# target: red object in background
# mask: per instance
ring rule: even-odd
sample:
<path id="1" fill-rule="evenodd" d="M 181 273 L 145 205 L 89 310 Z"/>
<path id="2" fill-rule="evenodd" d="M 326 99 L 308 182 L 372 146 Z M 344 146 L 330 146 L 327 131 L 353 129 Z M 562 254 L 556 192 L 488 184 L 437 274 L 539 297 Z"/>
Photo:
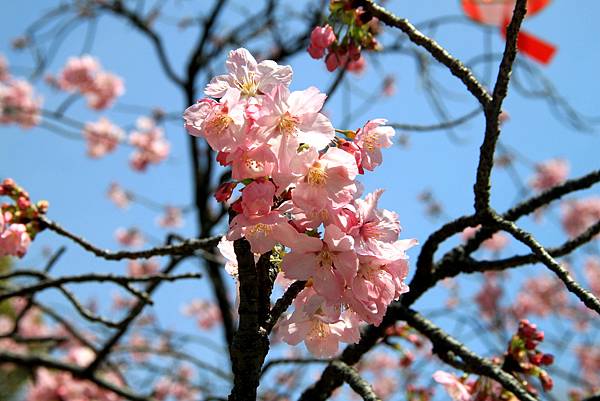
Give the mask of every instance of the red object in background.
<path id="1" fill-rule="evenodd" d="M 464 11 L 467 16 L 475 21 L 480 23 L 499 27 L 502 35 L 506 37 L 506 27 L 511 17 L 516 1 L 514 0 L 461 0 L 462 6 Z M 526 55 L 543 64 L 548 64 L 553 57 L 556 51 L 556 47 L 549 43 L 526 32 L 522 31 L 518 33 L 518 49 Z M 527 7 L 527 16 L 531 16 L 539 12 L 549 4 L 551 0 L 528 0 Z"/>

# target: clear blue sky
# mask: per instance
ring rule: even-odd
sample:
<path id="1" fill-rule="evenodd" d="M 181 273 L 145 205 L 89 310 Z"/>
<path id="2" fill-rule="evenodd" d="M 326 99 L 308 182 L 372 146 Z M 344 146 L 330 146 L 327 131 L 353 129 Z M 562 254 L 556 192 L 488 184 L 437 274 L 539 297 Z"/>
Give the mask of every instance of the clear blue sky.
<path id="1" fill-rule="evenodd" d="M 179 120 L 166 125 L 166 133 L 172 145 L 172 154 L 168 161 L 141 174 L 131 171 L 126 164 L 130 148 L 124 147 L 100 160 L 91 160 L 85 156 L 84 142 L 69 140 L 38 128 L 26 131 L 14 126 L 0 127 L 0 177 L 12 177 L 29 191 L 34 199 L 50 200 L 49 217 L 101 247 L 117 248 L 113 235 L 116 227 L 136 226 L 155 237 L 161 238 L 165 233 L 155 225 L 156 213 L 135 205 L 125 212 L 115 208 L 104 196 L 109 183 L 116 180 L 127 188 L 161 202 L 185 206 L 191 199 L 187 139 Z M 478 118 L 455 130 L 462 143 L 453 143 L 444 132 L 411 133 L 409 148 L 397 146 L 385 152 L 382 166 L 362 179 L 367 191 L 382 187 L 386 189 L 381 206 L 398 212 L 404 229 L 402 237 L 414 237 L 423 242 L 429 233 L 445 221 L 426 218 L 416 196 L 425 189 L 432 189 L 436 198 L 443 203 L 444 213 L 453 218 L 472 211 L 472 190 L 479 146 L 483 135 L 483 118 Z M 575 108 L 585 115 L 600 115 L 597 98 L 600 88 L 597 72 L 600 66 L 600 27 L 597 22 L 600 6 L 597 0 L 557 1 L 541 13 L 525 21 L 524 29 L 558 46 L 559 50 L 553 62 L 541 71 Z M 543 99 L 528 99 L 511 90 L 505 106 L 511 117 L 501 133 L 503 141 L 531 160 L 540 161 L 555 157 L 567 158 L 571 164 L 571 178 L 600 166 L 600 138 L 596 132 L 577 132 L 554 117 L 556 113 Z M 185 107 L 180 93 L 165 80 L 148 43 L 121 21 L 103 16 L 91 54 L 99 58 L 104 68 L 125 77 L 126 93 L 118 103 L 163 108 L 169 112 L 182 112 Z M 342 89 L 326 107 L 338 128 L 357 128 L 368 119 L 383 117 L 393 122 L 430 124 L 438 121 L 423 93 L 414 58 L 392 53 L 380 58 L 378 67 L 370 61 L 366 72 L 351 84 L 368 92 L 379 86 L 384 73 L 396 76 L 397 96 L 380 101 L 356 118 L 350 126 L 341 126 L 345 101 Z M 31 66 L 29 56 L 11 51 L 10 42 L 31 21 L 56 2 L 49 0 L 3 1 L 0 14 L 0 50 L 14 66 Z M 40 266 L 42 249 L 68 245 L 68 251 L 56 268 L 56 273 L 72 273 L 88 271 L 124 272 L 125 262 L 106 262 L 92 257 L 64 239 L 45 232 L 36 241 L 27 257 L 19 262 L 19 266 Z M 182 321 L 177 311 L 186 300 L 209 295 L 206 286 L 188 282 L 175 285 L 167 284 L 158 294 L 156 309 L 165 325 L 176 325 L 184 330 L 195 330 L 191 323 Z M 460 22 L 441 26 L 436 33 L 439 43 L 465 61 L 480 53 L 484 39 L 482 31 L 474 26 Z M 460 15 L 459 1 L 423 0 L 416 2 L 388 1 L 389 7 L 416 23 L 441 15 Z M 321 62 L 313 60 L 304 52 L 289 60 L 294 70 L 293 90 L 314 85 L 325 91 L 332 78 Z M 442 97 L 451 115 L 456 117 L 473 109 L 476 105 L 457 80 L 445 70 L 430 63 L 436 81 L 445 88 Z M 160 23 L 156 26 L 164 30 L 169 54 L 177 71 L 183 71 L 183 63 L 195 36 L 194 29 L 183 32 Z M 123 112 L 123 107 L 116 106 L 102 113 L 89 112 L 80 100 L 68 113 L 80 121 L 95 120 L 102 114 L 125 127 L 133 126 L 137 115 Z M 496 170 L 493 177 L 493 204 L 502 211 L 514 202 L 517 190 L 504 170 Z M 79 53 L 85 31 L 78 28 L 56 52 L 48 72 L 57 73 L 68 57 Z M 551 218 L 543 226 L 525 222 L 525 227 L 533 230 L 545 245 L 561 243 L 563 237 Z M 45 108 L 56 107 L 65 96 L 48 90 L 41 81 L 36 86 L 45 98 Z M 111 293 L 104 287 L 83 287 L 87 297 L 96 296 L 103 305 Z M 444 291 L 434 290 L 417 308 L 436 308 Z M 353 88 L 350 109 L 357 110 L 366 100 Z M 501 51 L 502 41 L 497 31 L 491 30 L 494 53 Z M 518 171 L 526 181 L 531 175 L 531 167 L 517 162 Z M 191 219 L 179 232 L 185 235 L 193 235 Z M 193 7 L 188 2 L 173 2 L 185 11 Z M 523 249 L 513 244 L 504 254 Z M 168 14 L 176 15 L 182 12 L 173 7 Z M 535 269 L 530 267 L 524 272 L 533 273 Z M 410 253 L 415 259 L 418 249 Z"/>

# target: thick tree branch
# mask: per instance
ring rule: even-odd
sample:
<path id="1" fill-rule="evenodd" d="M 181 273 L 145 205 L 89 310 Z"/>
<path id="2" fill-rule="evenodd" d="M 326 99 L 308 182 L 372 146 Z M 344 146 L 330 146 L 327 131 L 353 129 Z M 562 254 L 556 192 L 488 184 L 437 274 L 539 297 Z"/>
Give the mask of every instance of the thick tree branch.
<path id="1" fill-rule="evenodd" d="M 475 209 L 477 213 L 483 213 L 487 212 L 490 206 L 490 191 L 491 187 L 490 178 L 493 165 L 493 160 L 497 141 L 500 134 L 499 121 L 499 117 L 503 101 L 508 92 L 508 86 L 513 65 L 517 52 L 517 38 L 521 24 L 525 16 L 527 0 L 517 0 L 510 23 L 507 29 L 505 49 L 498 73 L 492 97 L 492 101 L 483 106 L 486 118 L 486 124 L 484 140 L 480 148 L 480 154 L 476 177 L 476 181 L 474 185 L 475 205 Z"/>
<path id="2" fill-rule="evenodd" d="M 363 379 L 355 369 L 340 361 L 335 360 L 331 364 L 331 365 L 341 377 L 357 394 L 361 396 L 364 401 L 381 401 L 374 392 L 370 384 L 364 379 Z"/>

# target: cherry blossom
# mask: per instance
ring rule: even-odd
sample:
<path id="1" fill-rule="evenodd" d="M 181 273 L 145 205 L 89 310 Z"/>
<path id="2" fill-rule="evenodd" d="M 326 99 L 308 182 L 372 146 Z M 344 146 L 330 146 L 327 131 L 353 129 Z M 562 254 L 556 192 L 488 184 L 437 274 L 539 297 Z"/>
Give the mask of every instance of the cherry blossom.
<path id="1" fill-rule="evenodd" d="M 84 55 L 80 57 L 72 57 L 68 59 L 65 66 L 58 76 L 58 83 L 61 89 L 71 91 L 78 90 L 82 92 L 90 91 L 93 85 L 96 73 L 100 71 L 101 67 L 98 61 L 94 58 L 88 55 Z"/>
<path id="2" fill-rule="evenodd" d="M 562 222 L 563 228 L 570 237 L 575 237 L 581 234 L 591 226 L 600 220 L 600 197 L 596 196 L 591 197 L 579 200 L 572 200 L 564 202 L 562 206 Z"/>
<path id="3" fill-rule="evenodd" d="M 166 159 L 170 151 L 170 143 L 164 138 L 164 134 L 161 128 L 156 126 L 153 120 L 146 118 L 140 118 L 137 122 L 137 129 L 130 134 L 129 143 L 137 149 L 132 154 L 130 160 L 130 164 L 133 169 L 137 171 L 145 171 L 149 164 L 157 164 Z"/>
<path id="4" fill-rule="evenodd" d="M 314 87 L 290 93 L 291 69 L 269 61 L 258 64 L 245 48 L 231 52 L 226 64 L 229 74 L 214 78 L 207 87 L 205 94 L 219 99 L 202 99 L 184 112 L 184 124 L 190 135 L 203 137 L 216 153 L 220 165 L 231 167 L 231 181 L 220 183 L 215 196 L 219 202 L 228 202 L 240 184 L 239 197 L 230 204 L 231 217 L 227 234 L 217 246 L 226 261 L 225 269 L 238 281 L 238 265 L 233 242 L 244 237 L 249 243 L 255 260 L 269 251 L 275 263 L 281 263 L 280 281 L 307 280 L 306 287 L 294 301 L 294 310 L 279 322 L 275 329 L 278 338 L 293 345 L 303 342 L 312 354 L 329 358 L 337 353 L 340 342 L 355 343 L 360 337 L 358 328 L 360 323 L 380 324 L 389 304 L 407 291 L 408 257 L 406 253 L 417 241 L 399 239 L 400 227 L 397 214 L 376 206 L 383 191 L 379 190 L 361 199 L 362 185 L 355 178 L 366 169 L 371 171 L 382 162 L 381 149 L 391 146 L 394 130 L 382 119 L 371 120 L 355 134 L 347 135 L 348 139 L 336 138 L 332 122 L 321 112 L 326 96 Z M 331 44 L 329 29 L 313 32 L 314 46 Z M 215 318 L 207 304 L 197 303 L 189 307 L 188 314 L 206 313 L 211 323 Z M 345 56 L 349 62 L 360 62 L 360 53 L 355 49 Z"/>
<path id="5" fill-rule="evenodd" d="M 107 194 L 109 198 L 117 207 L 122 208 L 126 208 L 130 203 L 133 197 L 117 183 L 114 182 L 110 184 Z"/>
<path id="6" fill-rule="evenodd" d="M 125 135 L 123 130 L 113 124 L 107 119 L 103 117 L 98 122 L 92 123 L 86 123 L 84 129 L 84 136 L 87 141 L 88 149 L 88 155 L 93 158 L 98 158 L 115 150 L 116 146 L 124 139 Z"/>
<path id="7" fill-rule="evenodd" d="M 470 400 L 471 396 L 469 389 L 465 386 L 463 382 L 458 379 L 455 375 L 439 370 L 433 373 L 433 379 L 437 382 L 443 385 L 445 389 L 454 401 L 466 401 Z"/>
<path id="8" fill-rule="evenodd" d="M 137 277 L 151 275 L 157 273 L 159 269 L 159 265 L 157 261 L 151 259 L 149 260 L 142 260 L 144 261 L 133 260 L 128 263 L 128 274 L 133 277 Z"/>
<path id="9" fill-rule="evenodd" d="M 200 299 L 196 299 L 187 305 L 182 309 L 182 313 L 187 316 L 194 317 L 196 320 L 198 326 L 202 329 L 207 330 L 211 328 L 222 321 L 220 309 L 216 304 Z"/>
<path id="10" fill-rule="evenodd" d="M 41 98 L 36 96 L 32 87 L 27 81 L 21 80 L 9 80 L 4 82 L 0 82 L 0 124 L 6 124 L 13 123 L 18 124 L 23 128 L 30 128 L 40 123 L 40 116 Z"/>
<path id="11" fill-rule="evenodd" d="M 145 241 L 143 234 L 139 230 L 135 228 L 131 228 L 127 229 L 120 227 L 115 232 L 115 238 L 121 245 L 131 247 L 139 247 L 143 245 Z"/>
<path id="12" fill-rule="evenodd" d="M 486 240 L 482 242 L 482 246 L 488 250 L 492 252 L 499 252 L 507 246 L 509 242 L 509 237 L 505 234 L 501 232 L 495 232 L 491 237 Z M 463 230 L 461 235 L 464 242 L 474 237 L 481 227 L 479 224 L 478 226 L 474 227 L 468 227 Z"/>
<path id="13" fill-rule="evenodd" d="M 323 57 L 326 49 L 330 46 L 336 41 L 336 37 L 332 27 L 327 24 L 322 27 L 318 26 L 313 29 L 310 36 L 310 44 L 307 50 L 310 55 L 315 59 L 319 59 Z"/>
<path id="14" fill-rule="evenodd" d="M 567 178 L 569 171 L 569 165 L 568 161 L 561 159 L 552 159 L 540 164 L 536 165 L 536 173 L 530 181 L 531 187 L 539 191 L 546 190 L 563 183 Z"/>
<path id="15" fill-rule="evenodd" d="M 24 224 L 5 224 L 5 223 L 0 216 L 0 256 L 14 256 L 23 257 L 25 254 L 31 242 L 31 239 Z"/>
<path id="16" fill-rule="evenodd" d="M 219 98 L 223 97 L 228 90 L 233 89 L 238 90 L 242 96 L 253 96 L 268 93 L 278 84 L 289 85 L 292 78 L 292 69 L 288 66 L 281 66 L 270 60 L 263 61 L 258 63 L 248 50 L 241 48 L 230 52 L 226 64 L 228 74 L 218 76 L 213 78 L 205 89 L 205 94 L 212 97 Z"/>
<path id="17" fill-rule="evenodd" d="M 0 82 L 2 81 L 6 81 L 10 79 L 10 75 L 8 67 L 8 63 L 3 55 L 0 54 Z"/>
<path id="18" fill-rule="evenodd" d="M 157 222 L 159 226 L 166 228 L 171 227 L 177 228 L 183 226 L 183 216 L 181 208 L 173 206 L 166 206 L 164 210 L 164 214 L 158 218 Z"/>

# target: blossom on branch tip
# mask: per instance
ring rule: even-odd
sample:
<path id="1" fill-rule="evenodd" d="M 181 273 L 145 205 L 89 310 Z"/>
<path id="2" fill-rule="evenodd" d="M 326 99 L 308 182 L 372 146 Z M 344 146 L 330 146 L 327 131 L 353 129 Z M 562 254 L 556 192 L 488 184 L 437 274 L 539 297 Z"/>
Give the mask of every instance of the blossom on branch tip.
<path id="1" fill-rule="evenodd" d="M 227 91 L 232 89 L 237 90 L 244 96 L 250 97 L 270 92 L 276 85 L 281 84 L 288 86 L 292 78 L 292 69 L 288 66 L 281 66 L 270 60 L 263 61 L 259 64 L 247 49 L 241 48 L 229 53 L 226 63 L 228 74 L 218 76 L 213 78 L 205 89 L 205 94 L 212 97 L 219 98 L 223 97 Z"/>
<path id="2" fill-rule="evenodd" d="M 92 123 L 86 123 L 84 129 L 84 136 L 87 142 L 88 148 L 88 155 L 93 158 L 98 158 L 115 150 L 116 146 L 125 138 L 125 134 L 122 129 L 114 125 L 107 119 L 103 117 L 98 122 Z"/>

